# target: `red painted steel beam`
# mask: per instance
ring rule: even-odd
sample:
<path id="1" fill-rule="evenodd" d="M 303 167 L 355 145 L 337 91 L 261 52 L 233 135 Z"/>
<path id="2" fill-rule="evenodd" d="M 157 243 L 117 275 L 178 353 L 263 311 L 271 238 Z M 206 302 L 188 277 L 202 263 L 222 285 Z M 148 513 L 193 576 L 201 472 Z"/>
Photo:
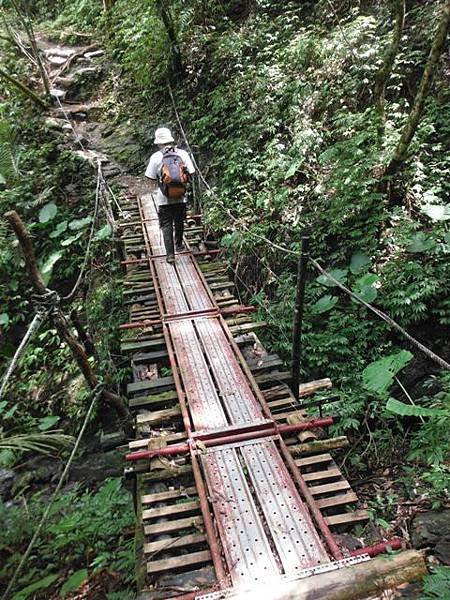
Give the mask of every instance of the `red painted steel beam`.
<path id="1" fill-rule="evenodd" d="M 205 447 L 212 447 L 251 440 L 279 434 L 302 431 L 325 427 L 332 425 L 335 420 L 331 417 L 321 419 L 317 419 L 303 423 L 288 425 L 278 425 L 274 424 L 267 428 L 256 431 L 247 431 L 243 433 L 235 433 L 209 439 L 202 440 L 200 435 L 197 437 Z M 185 454 L 189 452 L 191 446 L 187 443 L 175 444 L 162 448 L 134 452 L 125 456 L 126 461 L 134 461 L 144 459 L 149 459 L 158 456 L 167 456 L 179 454 Z"/>
<path id="2" fill-rule="evenodd" d="M 301 473 L 287 447 L 283 439 L 281 437 L 279 440 L 280 449 L 291 471 L 292 475 L 300 490 L 302 496 L 308 506 L 310 513 L 325 541 L 331 553 L 335 560 L 340 560 L 344 558 L 342 553 L 334 538 L 324 517 L 317 506 L 313 497 Z"/>
<path id="3" fill-rule="evenodd" d="M 350 556 L 358 556 L 363 554 L 367 554 L 371 557 L 377 556 L 379 554 L 386 552 L 389 548 L 392 550 L 396 550 L 401 549 L 404 541 L 400 538 L 393 538 L 393 539 L 370 546 L 368 546 L 356 549 L 350 552 Z"/>
<path id="4" fill-rule="evenodd" d="M 198 461 L 192 449 L 191 450 L 191 462 L 196 486 L 205 527 L 205 531 L 208 542 L 212 560 L 216 574 L 216 577 L 220 588 L 226 587 L 227 583 L 226 573 L 220 548 L 218 542 L 218 536 L 214 526 L 208 503 L 208 497 Z"/>

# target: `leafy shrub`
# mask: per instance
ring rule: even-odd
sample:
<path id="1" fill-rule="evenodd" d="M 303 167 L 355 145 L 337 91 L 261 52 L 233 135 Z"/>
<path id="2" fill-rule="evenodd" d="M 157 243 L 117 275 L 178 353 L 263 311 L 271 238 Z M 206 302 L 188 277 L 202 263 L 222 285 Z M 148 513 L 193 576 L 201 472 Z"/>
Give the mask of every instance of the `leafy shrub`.
<path id="1" fill-rule="evenodd" d="M 20 590 L 39 579 L 56 574 L 59 583 L 64 583 L 71 571 L 85 568 L 91 573 L 104 568 L 119 572 L 124 582 L 131 581 L 133 572 L 133 528 L 134 518 L 133 505 L 128 493 L 122 487 L 120 479 L 109 479 L 95 492 L 83 491 L 79 486 L 65 493 L 57 499 L 43 528 L 27 564 L 27 570 L 23 571 L 17 586 Z M 46 506 L 45 493 L 41 492 L 22 505 L 11 506 L 7 507 L 0 503 L 0 523 L 3 533 L 0 545 L 0 555 L 2 559 L 2 566 L 0 570 L 0 581 L 7 582 L 17 566 L 24 550 L 36 527 Z"/>

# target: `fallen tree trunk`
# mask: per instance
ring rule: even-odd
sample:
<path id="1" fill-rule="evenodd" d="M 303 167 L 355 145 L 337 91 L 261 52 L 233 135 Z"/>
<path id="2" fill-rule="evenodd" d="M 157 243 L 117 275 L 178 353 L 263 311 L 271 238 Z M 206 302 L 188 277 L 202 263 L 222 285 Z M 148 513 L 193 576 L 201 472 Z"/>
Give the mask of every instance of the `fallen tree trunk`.
<path id="1" fill-rule="evenodd" d="M 339 437 L 321 440 L 315 440 L 307 443 L 303 443 L 300 445 L 293 445 L 289 447 L 290 452 L 294 455 L 298 455 L 312 453 L 317 453 L 347 447 L 349 446 L 349 440 L 344 436 Z"/>
<path id="2" fill-rule="evenodd" d="M 393 556 L 387 555 L 354 565 L 290 582 L 284 585 L 277 582 L 277 589 L 266 593 L 264 597 L 279 600 L 361 600 L 373 594 L 379 594 L 388 589 L 393 589 L 404 583 L 420 580 L 428 573 L 423 555 L 419 551 L 409 550 Z"/>

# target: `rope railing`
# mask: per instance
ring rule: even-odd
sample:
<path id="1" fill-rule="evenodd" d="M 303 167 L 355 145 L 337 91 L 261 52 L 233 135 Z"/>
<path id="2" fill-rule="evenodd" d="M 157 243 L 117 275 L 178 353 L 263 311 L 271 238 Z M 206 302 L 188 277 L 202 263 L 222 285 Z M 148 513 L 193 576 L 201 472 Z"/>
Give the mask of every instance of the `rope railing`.
<path id="1" fill-rule="evenodd" d="M 39 307 L 28 328 L 17 349 L 16 350 L 7 370 L 2 379 L 2 383 L 0 389 L 0 401 L 3 396 L 9 381 L 25 349 L 33 336 L 38 330 L 48 314 L 49 310 L 43 307 Z"/>
<path id="2" fill-rule="evenodd" d="M 312 257 L 308 256 L 308 260 L 318 271 L 329 279 L 340 289 L 357 302 L 364 306 L 374 314 L 391 326 L 395 330 L 399 333 L 410 343 L 445 370 L 450 370 L 450 364 L 412 336 L 391 317 L 371 304 L 365 301 L 336 279 L 327 271 Z M 300 257 L 300 253 L 278 244 L 274 242 L 265 236 L 254 232 L 245 224 L 240 221 L 224 203 L 215 191 L 209 184 L 200 169 L 194 157 L 181 120 L 176 104 L 172 88 L 169 82 L 167 82 L 169 94 L 178 125 L 187 148 L 191 156 L 195 168 L 197 169 L 199 177 L 205 187 L 224 211 L 238 227 L 238 228 L 247 232 L 250 237 L 264 242 L 273 248 L 291 256 Z M 262 259 L 253 251 L 257 259 L 267 268 Z"/>

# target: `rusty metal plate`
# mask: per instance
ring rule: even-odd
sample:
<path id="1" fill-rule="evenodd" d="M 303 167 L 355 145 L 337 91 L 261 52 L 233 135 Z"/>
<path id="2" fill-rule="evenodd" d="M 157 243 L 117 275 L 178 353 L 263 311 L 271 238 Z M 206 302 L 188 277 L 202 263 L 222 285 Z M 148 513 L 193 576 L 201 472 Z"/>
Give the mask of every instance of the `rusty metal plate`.
<path id="1" fill-rule="evenodd" d="M 166 263 L 165 258 L 155 259 L 155 267 L 159 282 L 161 294 L 163 299 L 166 314 L 174 315 L 184 313 L 189 311 L 189 307 L 183 292 L 183 286 L 176 274 L 174 267 Z"/>
<path id="2" fill-rule="evenodd" d="M 245 462 L 250 480 L 254 488 L 286 575 L 296 575 L 303 569 L 316 566 L 330 561 L 324 546 L 316 531 L 306 505 L 302 501 L 289 473 L 274 442 L 265 440 L 243 446 L 240 450 Z"/>
<path id="3" fill-rule="evenodd" d="M 186 397 L 195 429 L 212 429 L 225 426 L 228 422 L 219 398 L 191 319 L 181 321 L 172 321 L 167 323 L 178 363 Z"/>
<path id="4" fill-rule="evenodd" d="M 176 269 L 181 282 L 182 282 L 183 290 L 191 310 L 202 310 L 211 309 L 215 307 L 193 262 L 192 256 L 188 255 L 178 255 L 176 258 Z"/>
<path id="5" fill-rule="evenodd" d="M 242 371 L 218 318 L 205 318 L 195 320 L 195 326 L 209 363 L 221 397 L 223 401 L 224 408 L 232 424 L 240 424 L 251 423 L 256 424 L 265 420 L 259 403 L 252 391 L 245 375 Z"/>
<path id="6" fill-rule="evenodd" d="M 260 517 L 238 457 L 236 449 L 224 449 L 216 448 L 202 456 L 202 460 L 209 492 L 230 576 L 234 585 L 241 583 L 258 582 L 281 573 L 274 557 Z"/>

